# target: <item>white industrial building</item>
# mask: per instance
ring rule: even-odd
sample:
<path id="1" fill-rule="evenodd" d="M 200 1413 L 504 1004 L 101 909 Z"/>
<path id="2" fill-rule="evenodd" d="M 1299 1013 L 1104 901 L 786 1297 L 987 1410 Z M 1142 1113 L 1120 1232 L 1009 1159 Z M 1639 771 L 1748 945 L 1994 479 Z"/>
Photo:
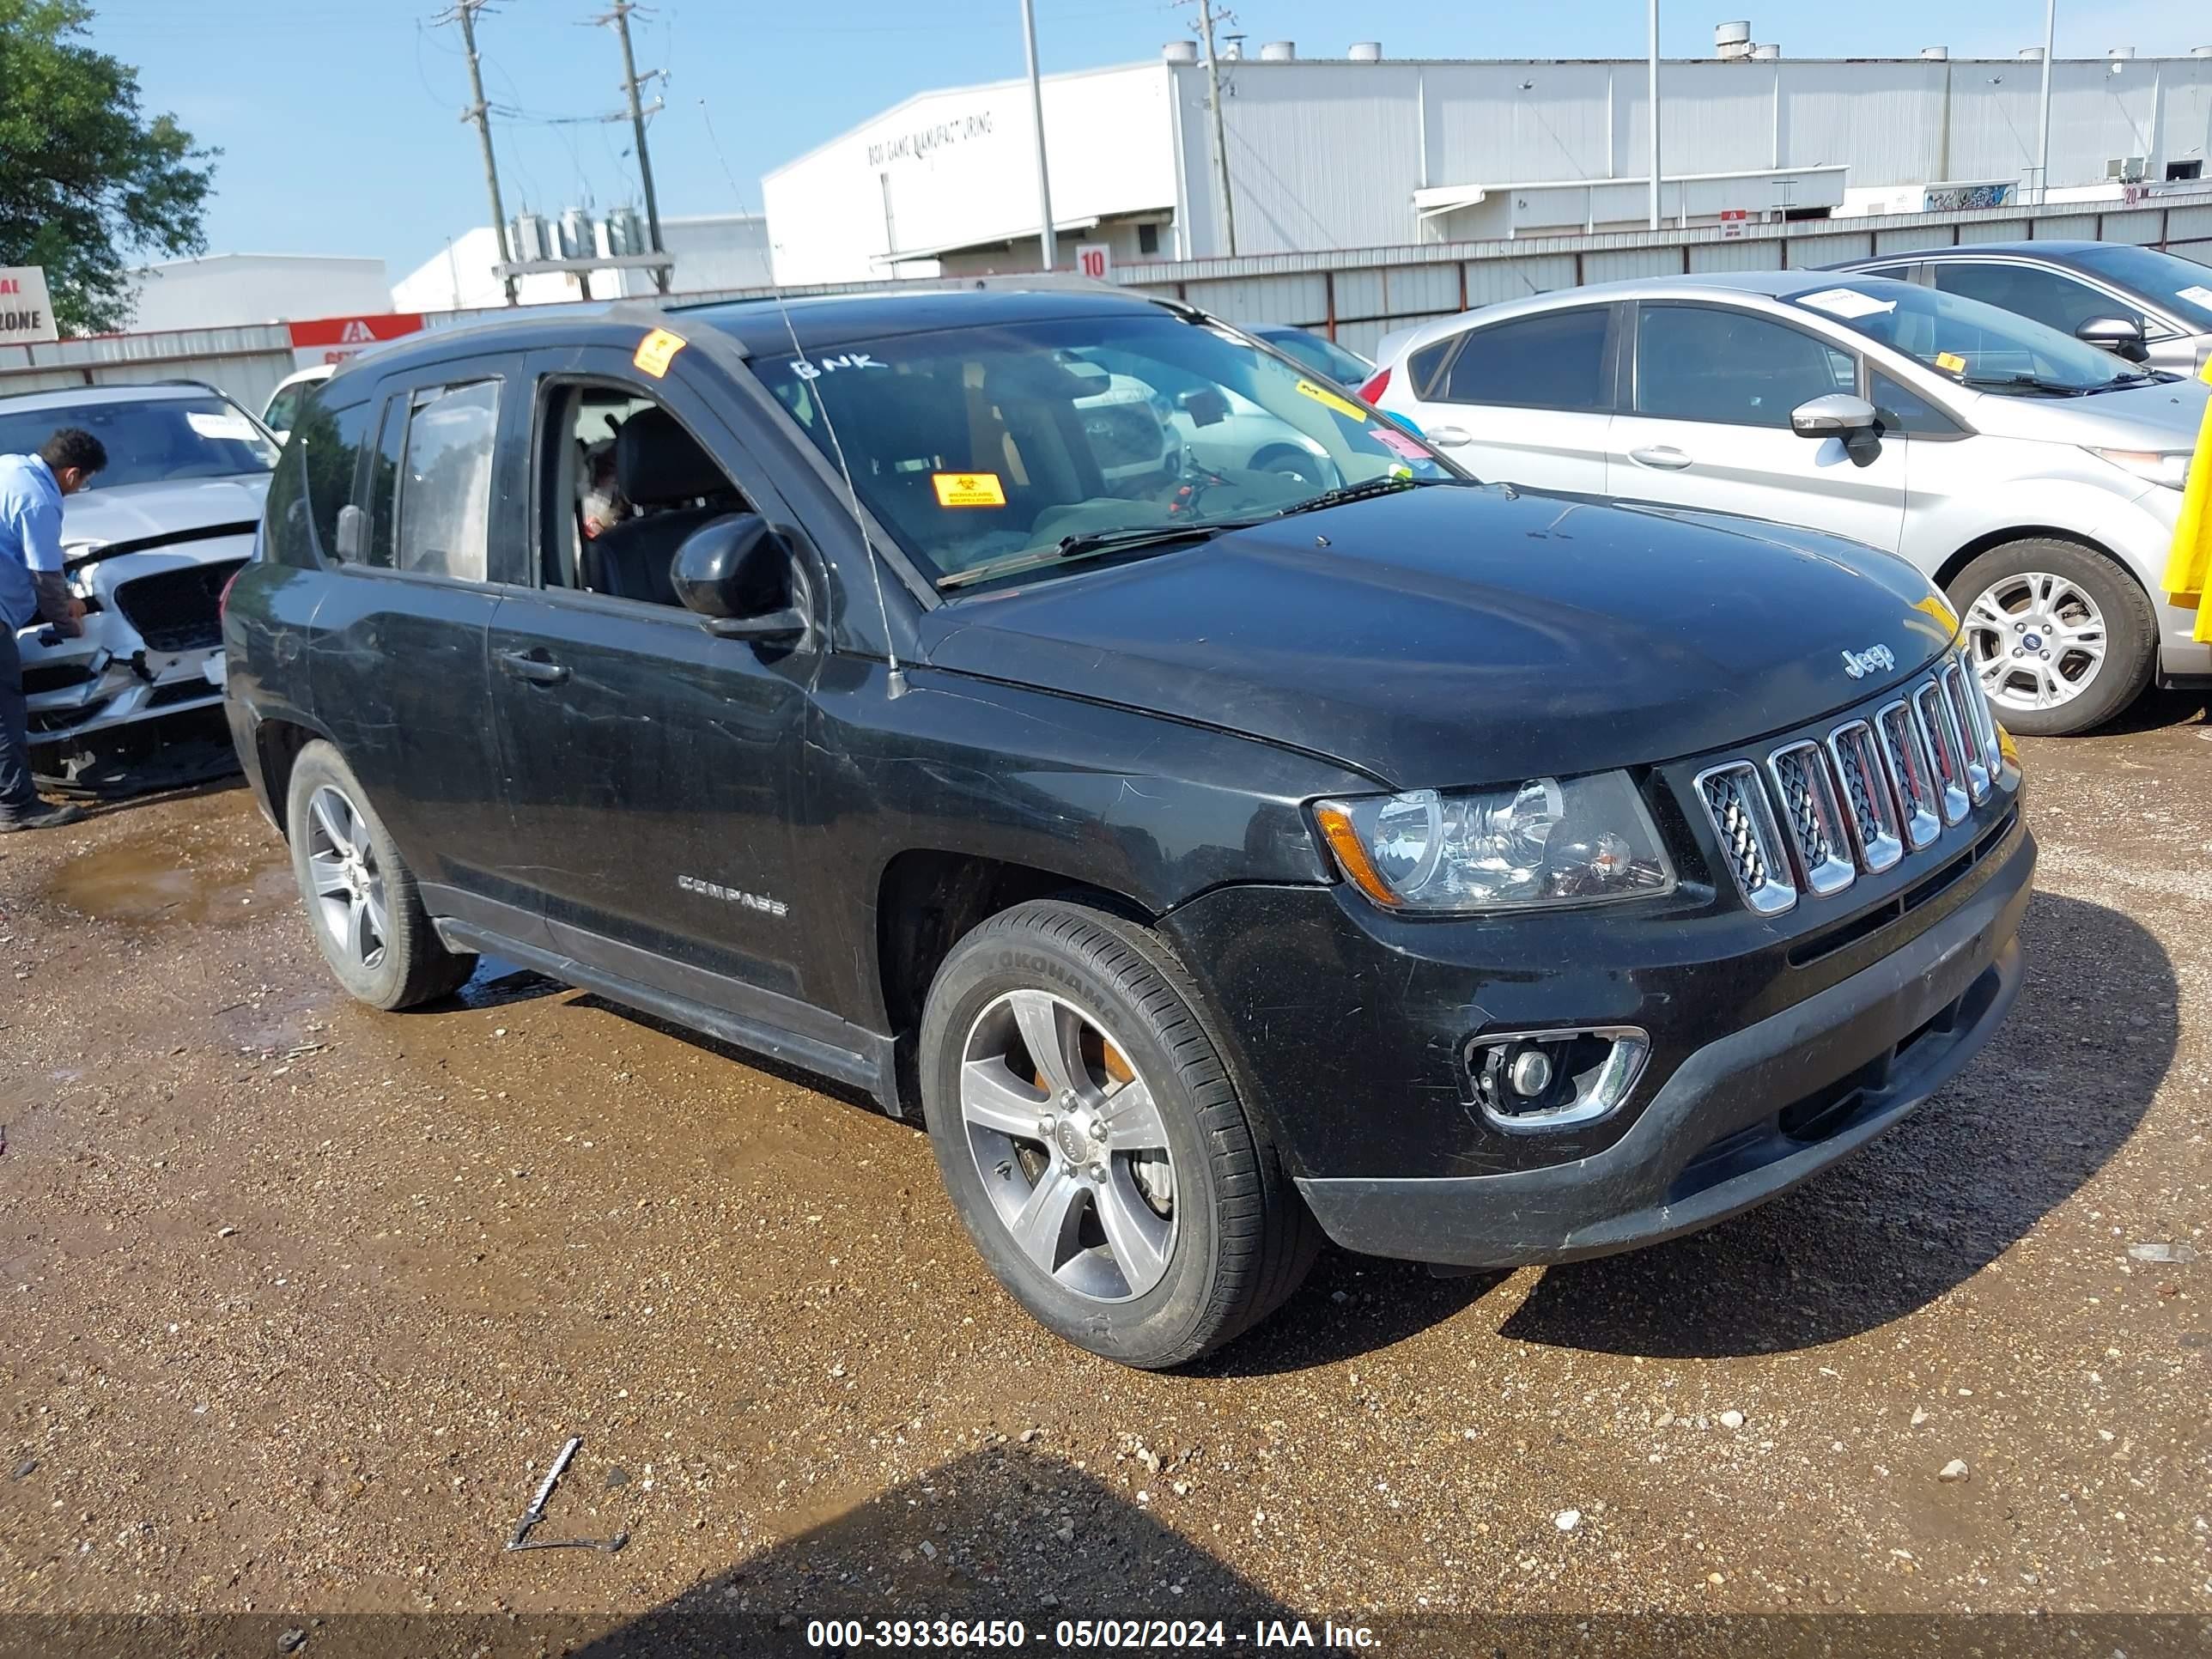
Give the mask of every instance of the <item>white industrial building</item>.
<path id="1" fill-rule="evenodd" d="M 2039 48 L 2005 59 L 1953 59 L 1939 46 L 1905 59 L 1792 59 L 1733 24 L 1717 31 L 1717 57 L 1661 64 L 1662 214 L 1671 227 L 2123 197 L 2203 177 L 2212 139 L 2212 46 L 2177 58 L 2137 58 L 2130 49 L 2053 64 L 2048 179 L 2037 176 L 2043 67 Z M 1650 161 L 1646 60 L 1393 60 L 1371 41 L 1336 59 L 1310 58 L 1279 41 L 1218 63 L 1230 200 L 1240 255 L 1635 228 L 1648 224 Z M 1036 268 L 1040 218 L 1030 87 L 1021 81 L 923 93 L 768 174 L 763 183 L 776 280 L 787 284 Z M 1155 63 L 1050 76 L 1041 85 L 1050 193 L 1063 266 L 1078 240 L 1105 243 L 1117 264 L 1230 253 L 1230 216 L 1221 198 L 1206 65 L 1182 41 Z"/>
<path id="2" fill-rule="evenodd" d="M 672 262 L 672 289 L 688 293 L 762 286 L 769 281 L 766 220 L 760 215 L 727 213 L 662 218 L 663 250 Z M 402 313 L 433 313 L 496 307 L 505 304 L 499 238 L 487 225 L 465 233 L 391 287 L 389 307 Z M 625 208 L 599 216 L 586 210 L 570 209 L 556 217 L 522 213 L 509 226 L 517 261 L 571 259 L 643 253 L 647 239 L 641 215 Z M 586 297 L 604 299 L 653 294 L 656 289 L 649 270 L 631 265 L 598 267 L 585 272 L 535 272 L 519 278 L 518 298 L 524 305 L 568 301 Z"/>
<path id="3" fill-rule="evenodd" d="M 387 311 L 392 304 L 386 265 L 382 258 L 335 256 L 228 253 L 155 264 L 132 270 L 135 310 L 131 326 L 137 332 L 225 328 Z"/>

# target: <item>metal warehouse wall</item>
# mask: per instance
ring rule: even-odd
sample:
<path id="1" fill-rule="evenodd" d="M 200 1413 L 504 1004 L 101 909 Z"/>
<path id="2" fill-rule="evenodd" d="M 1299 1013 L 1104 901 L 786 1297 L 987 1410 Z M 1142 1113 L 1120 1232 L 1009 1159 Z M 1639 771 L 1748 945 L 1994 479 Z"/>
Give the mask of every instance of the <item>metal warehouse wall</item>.
<path id="1" fill-rule="evenodd" d="M 64 341 L 53 345 L 0 347 L 0 395 L 92 385 L 137 384 L 171 379 L 198 380 L 214 385 L 258 415 L 276 385 L 296 367 L 289 331 L 278 325 L 241 327 L 110 336 Z"/>
<path id="2" fill-rule="evenodd" d="M 1269 63 L 1249 58 L 1224 65 L 1224 110 L 1241 253 L 1417 243 L 1424 236 L 1411 199 L 1415 188 L 1457 185 L 1504 185 L 1648 175 L 1647 68 L 1642 60 L 1469 62 L 1303 60 Z M 1668 176 L 1845 164 L 1852 189 L 1960 180 L 2033 180 L 2042 66 L 2017 60 L 1678 60 L 1662 64 L 1662 158 Z M 2102 185 L 2110 159 L 2142 155 L 2154 184 L 2169 161 L 2202 160 L 2212 152 L 2212 58 L 2132 58 L 2114 76 L 2106 58 L 2053 64 L 2051 186 Z M 1225 250 L 1203 68 L 1173 67 L 1180 251 L 1206 257 Z M 1757 211 L 1776 207 L 1771 184 L 1754 180 L 1741 206 Z"/>

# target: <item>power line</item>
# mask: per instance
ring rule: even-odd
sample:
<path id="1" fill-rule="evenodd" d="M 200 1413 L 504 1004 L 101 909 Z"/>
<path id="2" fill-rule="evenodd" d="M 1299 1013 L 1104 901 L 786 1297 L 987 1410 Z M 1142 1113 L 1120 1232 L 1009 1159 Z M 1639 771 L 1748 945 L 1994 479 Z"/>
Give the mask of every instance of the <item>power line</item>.
<path id="1" fill-rule="evenodd" d="M 652 80 L 665 77 L 665 71 L 653 70 L 641 77 L 635 68 L 629 19 L 639 8 L 635 0 L 615 0 L 609 11 L 592 20 L 596 25 L 612 25 L 619 39 L 624 72 L 622 87 L 626 95 L 647 216 L 650 250 L 657 256 L 665 253 L 646 133 L 645 115 L 639 95 L 641 88 Z M 669 290 L 670 268 L 664 264 L 653 268 L 657 289 L 664 295 Z"/>
<path id="2" fill-rule="evenodd" d="M 478 131 L 496 245 L 499 248 L 507 304 L 512 307 L 519 301 L 516 279 L 508 268 L 513 263 L 499 183 L 489 113 L 474 34 L 474 15 L 486 5 L 488 0 L 455 0 L 452 9 L 436 21 L 441 24 L 458 22 L 465 48 L 473 101 L 462 116 L 464 121 L 473 121 Z"/>

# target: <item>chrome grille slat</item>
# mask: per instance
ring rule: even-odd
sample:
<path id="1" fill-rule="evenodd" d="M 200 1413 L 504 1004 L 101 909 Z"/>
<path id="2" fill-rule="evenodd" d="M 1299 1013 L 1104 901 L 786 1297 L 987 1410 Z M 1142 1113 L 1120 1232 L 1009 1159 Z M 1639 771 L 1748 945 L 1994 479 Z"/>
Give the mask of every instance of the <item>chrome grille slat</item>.
<path id="1" fill-rule="evenodd" d="M 1808 891 L 1823 896 L 1849 886 L 1856 875 L 1843 817 L 1820 744 L 1807 739 L 1779 749 L 1770 755 L 1768 767 L 1781 808 L 1779 823 L 1795 856 L 1796 873 Z"/>
<path id="2" fill-rule="evenodd" d="M 1754 912 L 1769 915 L 1782 914 L 1796 902 L 1797 892 L 1759 774 L 1750 763 L 1735 760 L 1699 773 L 1694 783 L 1720 840 L 1724 857 L 1740 891 Z"/>
<path id="3" fill-rule="evenodd" d="M 1906 703 L 1901 700 L 1885 705 L 1875 717 L 1882 759 L 1901 807 L 1906 846 L 1915 852 L 1932 843 L 1941 833 L 1942 823 L 1933 766 L 1925 741 Z"/>
<path id="4" fill-rule="evenodd" d="M 1941 678 L 1948 708 L 1960 734 L 1966 780 L 1972 800 L 1978 803 L 1988 798 L 1992 784 L 1992 771 L 1984 758 L 1984 747 L 1966 688 L 1967 678 L 1955 659 L 1942 671 Z"/>
<path id="5" fill-rule="evenodd" d="M 1980 746 L 1986 771 L 1992 783 L 2002 775 L 2003 757 L 1994 713 L 1980 678 L 1963 653 L 1955 659 L 1967 702 L 1972 712 L 1975 739 Z"/>
<path id="6" fill-rule="evenodd" d="M 1861 866 L 1869 873 L 1878 873 L 1897 864 L 1904 851 L 1895 793 L 1884 769 L 1877 740 L 1869 722 L 1858 719 L 1835 728 L 1827 743 L 1843 789 L 1845 814 Z"/>
<path id="7" fill-rule="evenodd" d="M 1914 717 L 1927 743 L 1934 765 L 1933 776 L 1939 787 L 1941 812 L 1946 825 L 1963 821 L 1972 805 L 1965 773 L 1965 746 L 1948 699 L 1938 684 L 1932 679 L 1916 687 L 1910 696 Z"/>

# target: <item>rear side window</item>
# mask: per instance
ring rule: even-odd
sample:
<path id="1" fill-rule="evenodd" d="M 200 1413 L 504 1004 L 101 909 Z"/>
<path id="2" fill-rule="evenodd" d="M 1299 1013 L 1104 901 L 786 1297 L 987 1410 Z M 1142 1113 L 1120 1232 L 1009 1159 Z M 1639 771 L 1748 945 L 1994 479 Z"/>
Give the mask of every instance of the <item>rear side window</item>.
<path id="1" fill-rule="evenodd" d="M 481 583 L 487 579 L 489 515 L 500 384 L 495 379 L 419 391 L 411 400 L 398 480 L 393 563 L 400 569 Z"/>
<path id="2" fill-rule="evenodd" d="M 1448 338 L 1410 355 L 1407 362 L 1408 384 L 1417 397 L 1427 398 L 1443 362 L 1457 343 L 1456 338 Z"/>
<path id="3" fill-rule="evenodd" d="M 1741 312 L 1696 306 L 1646 305 L 1640 308 L 1636 343 L 1635 412 L 1646 416 L 1785 428 L 1796 407 L 1819 396 L 1856 390 L 1856 357 L 1786 325 Z"/>
<path id="4" fill-rule="evenodd" d="M 357 465 L 373 406 L 365 401 L 331 408 L 312 394 L 303 399 L 289 440 L 270 483 L 265 507 L 270 550 L 278 562 L 304 567 L 335 556 L 338 514 L 351 500 Z"/>
<path id="5" fill-rule="evenodd" d="M 1480 329 L 1466 335 L 1436 398 L 1451 403 L 1580 411 L 1602 410 L 1610 405 L 1606 349 L 1610 313 L 1606 307 L 1541 314 Z"/>
<path id="6" fill-rule="evenodd" d="M 2071 335 L 2086 321 L 2113 317 L 2130 319 L 2148 328 L 2148 320 L 2138 309 L 2123 303 L 2081 282 L 2045 270 L 2003 264 L 1940 263 L 1935 266 L 1938 289 L 1988 303 Z"/>

